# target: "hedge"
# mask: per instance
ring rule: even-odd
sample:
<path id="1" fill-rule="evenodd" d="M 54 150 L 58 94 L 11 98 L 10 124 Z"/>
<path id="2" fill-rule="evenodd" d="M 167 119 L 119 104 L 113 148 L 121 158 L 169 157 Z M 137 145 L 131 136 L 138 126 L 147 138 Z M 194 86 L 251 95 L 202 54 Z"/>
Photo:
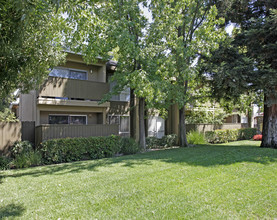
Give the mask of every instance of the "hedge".
<path id="1" fill-rule="evenodd" d="M 177 139 L 177 135 L 175 134 L 169 134 L 171 135 L 166 135 L 164 136 L 160 139 L 156 137 L 147 137 L 146 140 L 146 144 L 148 149 L 161 149 L 174 146 L 175 144 L 176 146 Z"/>
<path id="2" fill-rule="evenodd" d="M 54 139 L 45 141 L 40 144 L 39 149 L 42 153 L 43 163 L 48 164 L 75 161 L 86 159 L 98 159 L 112 156 L 120 152 L 120 137 L 113 135 L 108 137 L 99 137 L 77 138 L 72 138 Z"/>
<path id="3" fill-rule="evenodd" d="M 255 134 L 257 133 L 257 129 L 255 128 L 241 128 L 243 129 L 239 129 L 221 130 L 209 131 L 205 132 L 205 136 L 206 140 L 210 143 L 226 143 L 231 141 L 244 140 L 248 140 L 252 139 Z"/>

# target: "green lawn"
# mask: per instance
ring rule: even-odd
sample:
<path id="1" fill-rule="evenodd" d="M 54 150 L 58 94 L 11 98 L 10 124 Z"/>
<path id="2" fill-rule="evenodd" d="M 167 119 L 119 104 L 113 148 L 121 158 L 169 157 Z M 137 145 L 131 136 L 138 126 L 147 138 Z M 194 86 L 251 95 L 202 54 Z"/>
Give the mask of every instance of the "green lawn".
<path id="1" fill-rule="evenodd" d="M 47 166 L 18 170 L 12 170 L 0 172 L 0 218 L 41 219 L 158 219 L 272 219 L 277 218 L 277 150 L 258 148 L 259 142 L 242 141 L 223 145 L 214 145 L 198 146 L 191 148 L 178 148 L 151 152 L 130 156 Z"/>

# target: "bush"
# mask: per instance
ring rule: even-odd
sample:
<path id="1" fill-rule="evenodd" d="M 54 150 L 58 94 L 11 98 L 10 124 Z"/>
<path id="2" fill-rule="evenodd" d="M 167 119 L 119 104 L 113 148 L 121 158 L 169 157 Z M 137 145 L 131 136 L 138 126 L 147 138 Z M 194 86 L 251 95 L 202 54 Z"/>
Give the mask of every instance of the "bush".
<path id="1" fill-rule="evenodd" d="M 257 132 L 256 128 L 242 128 L 244 129 L 239 129 L 221 130 L 209 131 L 205 132 L 205 137 L 208 143 L 226 143 L 230 141 L 244 140 L 248 140 L 252 138 L 256 133 Z"/>
<path id="2" fill-rule="evenodd" d="M 240 131 L 238 132 L 240 132 L 239 136 L 240 140 L 249 140 L 253 138 L 253 136 L 257 134 L 257 129 L 255 128 L 242 128 L 244 129 L 239 129 Z"/>
<path id="3" fill-rule="evenodd" d="M 155 149 L 160 148 L 161 144 L 160 142 L 162 141 L 156 137 L 147 137 L 146 140 L 146 145 L 148 149 Z"/>
<path id="4" fill-rule="evenodd" d="M 120 153 L 122 153 L 126 155 L 138 153 L 136 152 L 139 152 L 139 146 L 138 144 L 134 139 L 130 138 L 122 138 L 120 141 Z"/>
<path id="5" fill-rule="evenodd" d="M 1 156 L 0 157 L 0 170 L 5 170 L 9 168 L 9 162 L 10 162 L 8 158 Z"/>
<path id="6" fill-rule="evenodd" d="M 31 143 L 28 141 L 17 141 L 19 142 L 15 142 L 15 143 L 11 150 L 11 155 L 14 159 L 17 155 L 26 154 L 27 154 L 33 151 L 33 147 Z"/>
<path id="7" fill-rule="evenodd" d="M 167 135 L 163 136 L 161 140 L 160 141 L 160 145 L 166 147 L 171 147 L 175 145 L 176 145 L 177 139 L 177 135 L 175 134 L 169 134 L 171 135 Z"/>
<path id="8" fill-rule="evenodd" d="M 20 141 L 15 143 L 11 150 L 11 157 L 13 158 L 10 164 L 10 167 L 13 168 L 28 168 L 26 167 L 41 165 L 41 153 L 38 151 L 34 151 L 33 147 L 31 143 L 27 141 Z"/>
<path id="9" fill-rule="evenodd" d="M 160 139 L 156 137 L 147 137 L 146 140 L 146 145 L 148 149 L 161 149 L 174 146 L 175 144 L 176 146 L 177 139 L 177 135 L 175 134 L 169 134 L 171 135 L 166 135 L 164 136 Z"/>
<path id="10" fill-rule="evenodd" d="M 187 140 L 189 144 L 195 144 L 193 145 L 202 144 L 206 144 L 206 141 L 204 133 L 203 133 L 196 131 L 192 131 L 188 133 L 187 136 Z"/>
<path id="11" fill-rule="evenodd" d="M 98 159 L 106 157 L 110 157 L 119 152 L 120 150 L 120 137 L 113 135 L 108 137 L 100 137 L 78 138 L 71 138 L 55 139 L 49 140 L 42 142 L 39 148 L 41 150 L 44 163 L 48 164 L 65 162 L 76 161 L 84 159 Z"/>

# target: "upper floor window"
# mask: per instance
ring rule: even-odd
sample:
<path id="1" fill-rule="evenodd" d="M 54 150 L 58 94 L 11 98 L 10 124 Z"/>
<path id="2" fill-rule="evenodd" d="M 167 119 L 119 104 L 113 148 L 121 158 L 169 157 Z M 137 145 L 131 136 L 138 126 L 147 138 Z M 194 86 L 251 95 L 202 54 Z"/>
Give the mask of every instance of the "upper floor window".
<path id="1" fill-rule="evenodd" d="M 130 101 L 130 88 L 126 87 L 125 86 L 124 90 L 122 90 L 119 94 L 115 95 L 112 95 L 111 100 L 114 101 Z M 114 81 L 112 82 L 110 82 L 110 91 L 112 91 L 114 86 L 116 86 L 116 82 Z"/>
<path id="2" fill-rule="evenodd" d="M 76 79 L 83 80 L 87 80 L 87 71 L 71 69 L 61 68 L 53 68 L 51 72 L 50 71 L 49 76 L 65 78 Z"/>

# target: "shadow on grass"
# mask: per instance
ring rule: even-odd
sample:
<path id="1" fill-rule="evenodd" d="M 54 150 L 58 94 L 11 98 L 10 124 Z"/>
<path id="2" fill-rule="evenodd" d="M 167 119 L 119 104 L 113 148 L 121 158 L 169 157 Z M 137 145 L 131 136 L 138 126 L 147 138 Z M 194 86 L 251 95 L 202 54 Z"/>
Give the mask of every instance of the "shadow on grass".
<path id="1" fill-rule="evenodd" d="M 17 205 L 12 203 L 12 204 L 7 205 L 3 207 L 0 207 L 0 219 L 6 218 L 10 218 L 17 217 L 21 216 L 25 210 L 25 208 L 21 205 Z"/>
<path id="2" fill-rule="evenodd" d="M 150 166 L 155 161 L 160 161 L 168 163 L 175 163 L 192 166 L 202 166 L 206 167 L 215 166 L 227 165 L 244 162 L 257 163 L 266 165 L 277 161 L 277 151 L 272 149 L 266 149 L 255 146 L 244 144 L 238 145 L 233 144 L 217 145 L 199 145 L 195 147 L 187 148 L 176 148 L 156 151 L 128 156 L 109 158 L 99 160 L 81 161 L 70 163 L 59 164 L 39 167 L 20 170 L 15 172 L 7 173 L 0 173 L 0 180 L 7 177 L 13 177 L 30 176 L 38 177 L 42 175 L 62 175 L 68 173 L 73 173 L 82 172 L 85 170 L 97 172 L 100 167 L 108 167 L 116 164 L 124 167 L 131 168 L 139 166 Z"/>

